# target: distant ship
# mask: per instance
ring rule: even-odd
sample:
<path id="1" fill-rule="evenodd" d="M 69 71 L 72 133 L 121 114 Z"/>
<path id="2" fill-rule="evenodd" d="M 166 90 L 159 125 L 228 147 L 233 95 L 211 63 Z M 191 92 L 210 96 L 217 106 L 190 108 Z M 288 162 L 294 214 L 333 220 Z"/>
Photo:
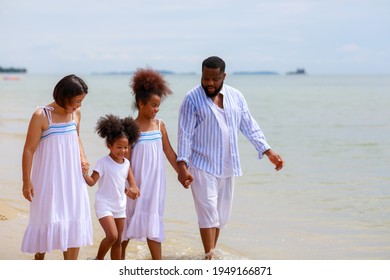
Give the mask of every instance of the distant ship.
<path id="1" fill-rule="evenodd" d="M 231 73 L 234 75 L 278 75 L 278 73 L 277 72 L 269 71 L 238 71 L 236 72 Z"/>
<path id="2" fill-rule="evenodd" d="M 306 73 L 305 69 L 303 68 L 299 68 L 295 71 L 291 71 L 286 73 L 288 75 L 305 75 Z"/>
<path id="3" fill-rule="evenodd" d="M 0 73 L 26 73 L 27 71 L 27 69 L 25 68 L 16 68 L 12 67 L 8 68 L 4 68 L 0 66 Z"/>

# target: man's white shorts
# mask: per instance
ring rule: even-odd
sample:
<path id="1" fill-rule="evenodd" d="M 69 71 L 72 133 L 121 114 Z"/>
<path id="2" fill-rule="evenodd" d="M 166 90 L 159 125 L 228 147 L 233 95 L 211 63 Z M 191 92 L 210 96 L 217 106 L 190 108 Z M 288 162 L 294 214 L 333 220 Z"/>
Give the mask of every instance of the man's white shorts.
<path id="1" fill-rule="evenodd" d="M 191 188 L 194 200 L 195 208 L 197 213 L 199 228 L 214 228 L 212 227 L 222 228 L 226 225 L 230 217 L 233 199 L 234 187 L 234 177 L 223 178 L 219 178 L 206 172 L 190 166 L 189 172 L 193 175 L 193 181 L 191 184 Z"/>

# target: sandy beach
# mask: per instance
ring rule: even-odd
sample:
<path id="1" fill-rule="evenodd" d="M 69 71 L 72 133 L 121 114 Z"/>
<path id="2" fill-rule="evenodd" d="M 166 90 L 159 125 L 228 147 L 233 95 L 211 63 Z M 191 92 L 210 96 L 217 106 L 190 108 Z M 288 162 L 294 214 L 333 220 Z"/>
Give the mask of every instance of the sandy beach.
<path id="1" fill-rule="evenodd" d="M 21 243 L 23 238 L 23 234 L 28 222 L 28 202 L 21 198 L 20 200 L 10 199 L 16 196 L 18 190 L 1 187 L 0 190 L 2 193 L 0 201 L 0 239 L 2 244 L 0 247 L 0 260 L 25 260 L 34 259 L 32 254 L 23 253 L 20 249 Z M 62 259 L 62 252 L 53 251 L 52 253 L 47 254 L 47 259 Z M 80 255 L 85 254 L 87 253 L 83 250 Z"/>
<path id="2" fill-rule="evenodd" d="M 13 207 L 7 204 L 8 203 L 1 198 L 0 211 L 0 225 L 1 229 L 0 234 L 0 239 L 2 243 L 0 250 L 0 260 L 6 260 L 31 259 L 31 256 L 24 254 L 20 251 L 20 243 L 19 241 L 23 238 L 21 233 L 25 227 L 25 223 L 26 219 L 24 219 L 18 215 L 18 211 Z"/>

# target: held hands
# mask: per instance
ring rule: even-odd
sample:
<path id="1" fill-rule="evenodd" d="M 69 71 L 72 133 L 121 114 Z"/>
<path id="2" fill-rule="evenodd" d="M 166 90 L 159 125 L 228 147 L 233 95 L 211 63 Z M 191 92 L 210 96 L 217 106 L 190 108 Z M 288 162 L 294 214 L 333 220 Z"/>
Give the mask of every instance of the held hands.
<path id="1" fill-rule="evenodd" d="M 282 169 L 284 165 L 284 161 L 277 153 L 270 149 L 263 153 L 268 156 L 269 160 L 275 165 L 275 170 L 278 171 Z"/>
<path id="2" fill-rule="evenodd" d="M 191 179 L 187 179 L 184 184 L 185 189 L 186 188 L 190 188 L 189 187 L 192 181 L 192 177 Z"/>
<path id="3" fill-rule="evenodd" d="M 183 179 L 179 178 L 181 177 L 179 175 L 178 178 L 179 182 L 183 185 L 184 188 L 188 189 L 190 185 L 193 180 L 192 175 L 189 173 L 188 173 L 190 177 L 183 177 Z"/>
<path id="4" fill-rule="evenodd" d="M 140 192 L 138 187 L 136 185 L 132 185 L 134 186 L 131 186 L 125 190 L 126 195 L 130 198 L 134 200 L 138 198 L 140 196 Z"/>
<path id="5" fill-rule="evenodd" d="M 193 176 L 192 175 L 187 169 L 184 162 L 180 162 L 179 167 L 178 177 L 178 181 L 182 184 L 184 188 L 188 189 L 193 180 Z"/>
<path id="6" fill-rule="evenodd" d="M 83 161 L 82 163 L 81 161 L 82 174 L 84 174 L 88 172 L 89 170 L 90 165 L 89 162 Z"/>
<path id="7" fill-rule="evenodd" d="M 183 185 L 184 188 L 188 189 L 193 180 L 193 178 L 191 174 L 187 171 L 183 172 L 179 172 L 178 177 L 179 182 Z"/>

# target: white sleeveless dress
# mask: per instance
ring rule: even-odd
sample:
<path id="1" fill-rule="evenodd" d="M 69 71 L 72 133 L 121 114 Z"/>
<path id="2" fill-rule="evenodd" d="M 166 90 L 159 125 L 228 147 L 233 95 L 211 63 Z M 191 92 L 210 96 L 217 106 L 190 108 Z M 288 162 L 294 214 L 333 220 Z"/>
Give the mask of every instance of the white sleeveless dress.
<path id="1" fill-rule="evenodd" d="M 31 178 L 34 189 L 34 196 L 30 205 L 30 220 L 24 235 L 21 251 L 25 252 L 34 253 L 38 252 L 42 253 L 57 250 L 65 251 L 70 248 L 92 245 L 93 241 L 90 206 L 86 183 L 82 175 L 79 143 L 75 120 L 65 123 L 52 123 L 51 112 L 53 107 L 43 107 L 49 122 L 49 128 L 43 132 L 40 141 L 33 158 Z"/>
<path id="2" fill-rule="evenodd" d="M 162 140 L 162 135 L 160 129 L 160 124 L 161 120 L 158 120 L 159 124 L 159 130 L 140 132 L 140 136 L 136 143 L 133 145 L 131 153 L 131 166 L 137 185 L 140 190 L 140 197 L 134 200 L 127 198 L 126 217 L 125 229 L 123 233 L 123 240 L 133 239 L 145 241 L 147 238 L 159 242 L 164 241 L 164 230 L 163 217 L 166 189 L 165 160 L 165 155 L 163 151 Z"/>

